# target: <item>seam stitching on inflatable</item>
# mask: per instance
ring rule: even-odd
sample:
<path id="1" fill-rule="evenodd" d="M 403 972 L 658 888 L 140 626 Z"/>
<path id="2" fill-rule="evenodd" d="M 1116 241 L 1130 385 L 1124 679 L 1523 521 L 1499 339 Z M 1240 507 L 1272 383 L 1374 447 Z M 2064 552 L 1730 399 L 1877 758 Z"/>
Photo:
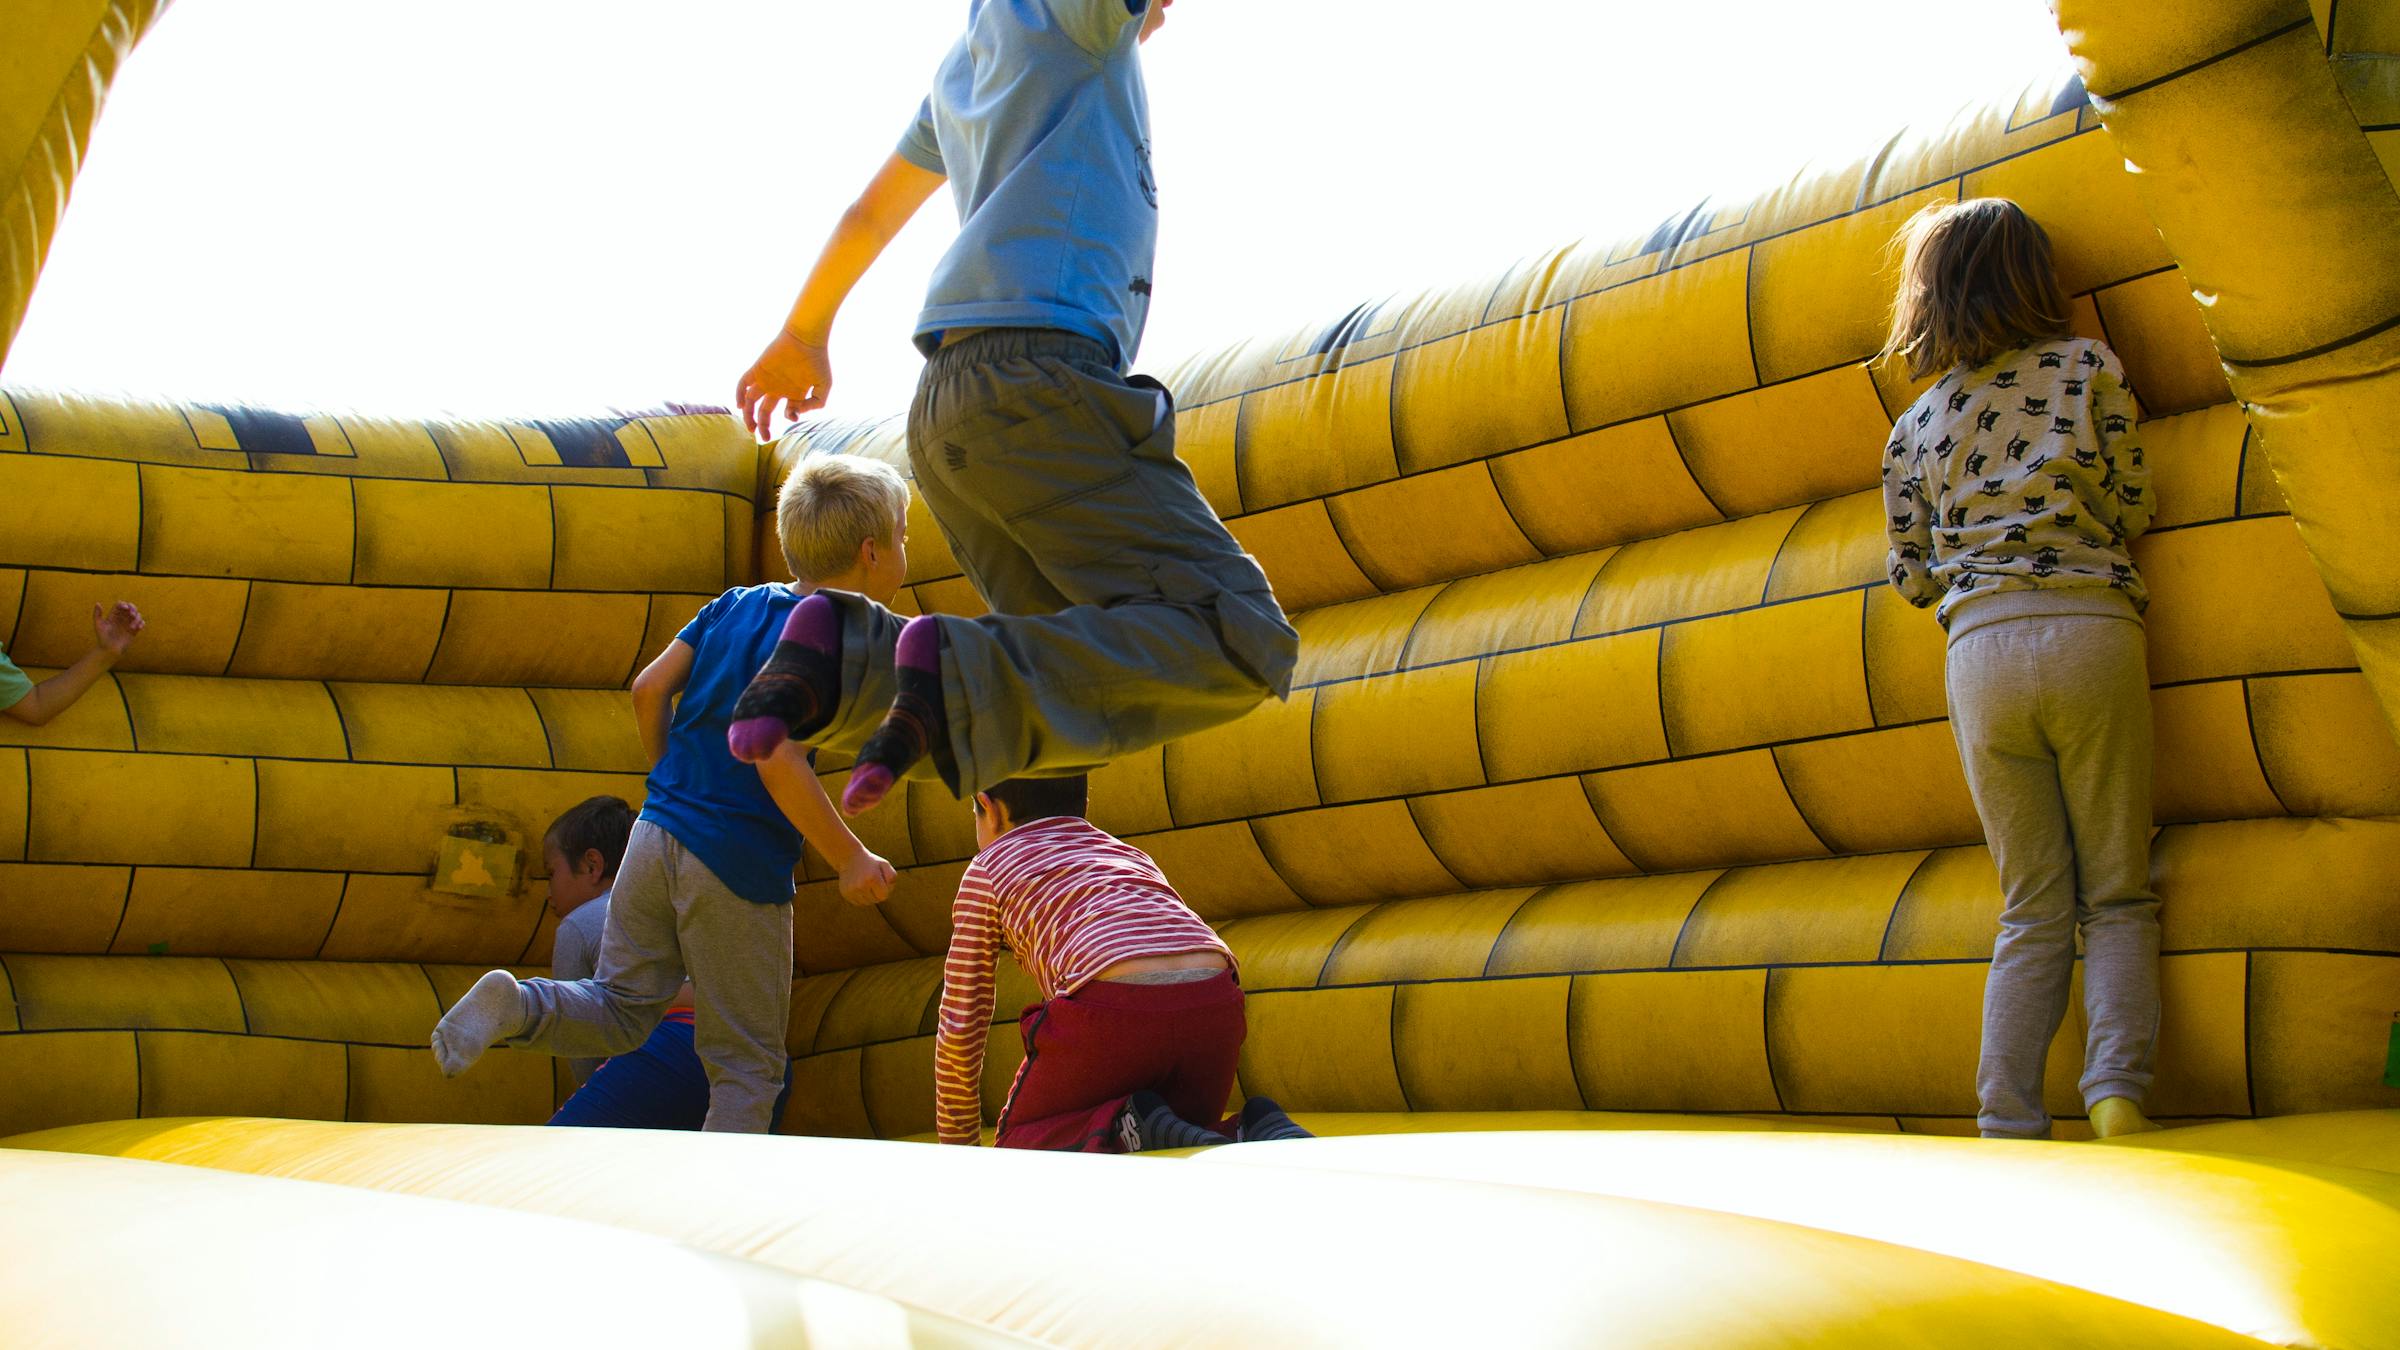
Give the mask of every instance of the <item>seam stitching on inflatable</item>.
<path id="1" fill-rule="evenodd" d="M 1989 956 L 1869 960 L 1783 961 L 1744 964 L 1556 969 L 1492 974 L 1349 981 L 1332 983 L 1265 986 L 1248 991 L 1251 997 L 1296 997 L 1316 993 L 1432 985 L 1512 982 L 1638 975 L 1771 972 L 1787 970 L 1894 970 L 1989 965 Z M 2267 954 L 2332 955 L 2386 959 L 2400 957 L 2400 950 L 2330 946 L 2285 945 L 2250 947 L 2162 948 L 2162 956 L 2177 958 Z M 874 1049 L 930 1038 L 934 1032 L 921 1030 L 908 1034 L 821 1045 L 793 1059 Z M 411 1049 L 416 1043 L 397 1043 L 275 1033 L 275 1038 L 323 1043 L 328 1042 Z M 879 965 L 912 964 L 937 958 L 921 957 Z M 201 1034 L 212 1028 L 158 1028 Z M 1014 1025 L 1014 1019 L 995 1017 L 993 1027 Z M 835 973 L 852 974 L 873 966 Z M 239 1034 L 217 1030 L 213 1034 Z"/>
<path id="2" fill-rule="evenodd" d="M 342 886 L 336 896 L 336 902 L 314 949 L 316 959 L 324 960 L 323 953 L 337 927 L 340 916 L 346 904 L 348 890 L 357 874 L 345 874 Z"/>
<path id="3" fill-rule="evenodd" d="M 220 676 L 231 676 L 233 667 L 239 653 L 258 579 L 244 579 L 242 586 L 242 605 L 232 640 L 227 649 L 225 661 L 216 673 Z"/>
<path id="4" fill-rule="evenodd" d="M 1395 985 L 1392 990 L 1387 1018 L 1388 1044 L 1394 1071 L 1394 1082 L 1401 1098 L 1402 1111 L 1416 1111 L 1415 1099 L 1408 1089 L 1404 1058 L 1400 1046 L 1400 1030 L 1402 991 L 1400 986 Z"/>
<path id="5" fill-rule="evenodd" d="M 1600 294 L 1649 281 L 1818 227 L 1834 224 L 1858 212 L 1837 213 L 1768 233 L 1744 243 L 1658 267 L 1653 271 L 1547 302 L 1536 308 L 1424 338 L 1337 367 L 1266 382 L 1226 394 L 1181 404 L 1182 410 L 1193 411 L 1269 389 L 1395 358 L 1404 352 L 1454 338 L 1483 327 L 1519 321 L 1552 308 L 1562 307 Z M 2081 136 L 2104 133 L 2104 127 L 2081 129 L 2004 154 L 1986 162 L 1962 167 L 1959 171 L 1872 202 L 1863 209 L 1871 210 L 1948 185 L 1963 187 L 1964 178 L 2055 147 Z"/>
<path id="6" fill-rule="evenodd" d="M 1412 827 L 1428 856 L 1459 891 L 1477 889 L 1464 882 L 1441 855 L 1427 835 L 1422 821 L 1417 814 L 1419 803 L 1432 794 L 1416 794 L 1401 799 Z"/>
<path id="7" fill-rule="evenodd" d="M 2223 364 L 2242 369 L 2260 369 L 2292 364 L 2322 356 L 2364 342 L 2400 326 L 2400 314 L 2395 314 L 2350 334 L 2300 351 L 2271 357 L 2249 358 L 2223 357 Z"/>
<path id="8" fill-rule="evenodd" d="M 1574 1034 L 1576 1000 L 1582 983 L 1571 976 L 1568 983 L 1563 1041 L 1576 1095 L 1584 1110 L 1593 1110 L 1591 1096 L 1584 1082 Z"/>
<path id="9" fill-rule="evenodd" d="M 115 954 L 115 949 L 130 910 L 130 895 L 135 873 L 138 869 L 130 866 L 126 868 L 125 888 L 120 897 L 120 910 L 116 924 L 112 928 L 109 938 L 102 951 L 107 954 Z"/>
<path id="10" fill-rule="evenodd" d="M 2314 16 L 2305 16 L 2278 28 L 2251 38 L 2216 54 L 2119 91 L 2103 94 L 2094 91 L 2091 96 L 2096 103 L 2115 103 L 2187 76 L 2314 25 Z"/>
<path id="11" fill-rule="evenodd" d="M 2256 1055 L 2252 1039 L 2256 1026 L 2255 1005 L 2255 953 L 2245 953 L 2244 964 L 2243 1018 L 2244 1070 L 2246 1104 L 2252 1118 L 2258 1115 L 2255 1076 Z"/>
<path id="12" fill-rule="evenodd" d="M 1877 952 L 1877 960 L 1881 962 L 1889 958 L 1891 939 L 1901 908 L 1906 902 L 1909 891 L 1940 849 L 1929 849 L 1904 881 L 1894 899 Z"/>
<path id="13" fill-rule="evenodd" d="M 1477 978 L 1489 978 L 1506 942 L 1509 931 L 1525 910 L 1542 897 L 1558 889 L 1562 883 L 1552 883 L 1534 887 L 1510 912 L 1509 916 L 1495 933 L 1485 961 Z"/>
<path id="14" fill-rule="evenodd" d="M 2292 814 L 2290 807 L 2277 787 L 2269 770 L 2257 730 L 2254 704 L 2248 677 L 2240 681 L 2246 732 L 2262 781 L 2284 814 Z"/>
<path id="15" fill-rule="evenodd" d="M 429 682 L 430 673 L 439 660 L 447 632 L 447 627 L 457 592 L 457 588 L 445 588 L 443 614 L 425 666 L 419 677 L 418 683 Z"/>
<path id="16" fill-rule="evenodd" d="M 1778 1113 L 1787 1111 L 1788 1107 L 1775 1069 L 1772 1012 L 1777 982 L 1775 968 L 1768 968 L 1761 986 L 1761 1035 L 1762 1059 Z"/>

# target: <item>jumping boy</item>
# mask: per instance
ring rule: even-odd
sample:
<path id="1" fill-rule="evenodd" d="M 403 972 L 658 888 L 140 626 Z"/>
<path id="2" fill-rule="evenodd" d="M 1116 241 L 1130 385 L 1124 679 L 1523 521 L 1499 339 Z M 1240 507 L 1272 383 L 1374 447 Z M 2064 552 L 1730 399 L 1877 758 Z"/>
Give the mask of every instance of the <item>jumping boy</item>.
<path id="1" fill-rule="evenodd" d="M 841 302 L 894 235 L 946 179 L 960 214 L 960 234 L 936 272 L 914 336 L 928 359 L 908 418 L 908 447 L 917 487 L 992 616 L 900 618 L 842 595 L 804 602 L 736 714 L 736 754 L 753 760 L 789 737 L 858 753 L 841 807 L 861 813 L 924 757 L 959 797 L 1016 775 L 1067 775 L 1240 716 L 1268 695 L 1287 695 L 1298 646 L 1263 573 L 1218 521 L 1173 450 L 1172 400 L 1155 379 L 1125 376 L 1147 318 L 1157 220 L 1139 45 L 1159 29 L 1173 0 L 979 0 L 912 126 L 834 231 L 783 327 L 739 385 L 740 409 L 753 434 L 825 403 L 832 379 L 826 343 Z"/>
<path id="2" fill-rule="evenodd" d="M 460 1074 L 496 1041 L 566 1056 L 608 1056 L 632 1050 L 653 1032 L 689 973 L 696 1007 L 695 1043 L 711 1084 L 706 1130 L 760 1133 L 770 1129 L 787 1062 L 784 1050 L 792 974 L 791 882 L 804 837 L 839 869 L 842 896 L 857 905 L 886 899 L 896 873 L 844 827 L 796 742 L 746 768 L 729 754 L 726 730 L 735 699 L 764 660 L 790 611 L 815 587 L 844 587 L 888 599 L 905 576 L 906 482 L 889 465 L 849 456 L 818 456 L 796 465 L 778 497 L 778 521 L 785 557 L 799 582 L 734 588 L 706 606 L 633 682 L 634 713 L 654 770 L 615 882 L 594 978 L 569 982 L 487 973 L 440 1022 L 431 1041 L 445 1075 Z"/>
<path id="3" fill-rule="evenodd" d="M 980 1083 L 995 995 L 994 956 L 1004 944 L 1041 989 L 1045 1002 L 1025 1009 L 1019 1027 L 1026 1051 L 995 1131 L 999 1147 L 1095 1152 L 1124 1152 L 1307 1136 L 1272 1100 L 1252 1096 L 1236 1118 L 1223 1119 L 1247 1025 L 1233 956 L 1217 933 L 1187 907 L 1147 855 L 1084 820 L 1087 786 L 1079 777 L 1007 780 L 975 795 L 977 854 L 962 878 L 954 911 L 936 1034 L 936 1123 L 941 1143 L 975 1145 L 981 1136 Z"/>

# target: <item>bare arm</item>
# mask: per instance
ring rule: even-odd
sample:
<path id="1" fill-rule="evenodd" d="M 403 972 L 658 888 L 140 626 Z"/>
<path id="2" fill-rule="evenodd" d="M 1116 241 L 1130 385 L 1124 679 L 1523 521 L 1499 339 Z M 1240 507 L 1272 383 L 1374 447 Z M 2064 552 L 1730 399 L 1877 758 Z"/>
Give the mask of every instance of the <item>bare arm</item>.
<path id="1" fill-rule="evenodd" d="M 828 349 L 831 328 L 846 296 L 918 209 L 946 179 L 896 154 L 889 157 L 837 223 L 780 331 L 743 378 L 737 390 L 737 403 L 746 426 L 754 436 L 768 435 L 779 403 L 787 419 L 825 405 L 832 381 Z"/>
<path id="2" fill-rule="evenodd" d="M 129 602 L 119 602 L 110 607 L 94 606 L 95 647 L 68 668 L 35 684 L 29 693 L 0 712 L 19 722 L 34 726 L 44 725 L 75 703 L 103 673 L 111 669 L 146 624 L 138 609 Z"/>
<path id="3" fill-rule="evenodd" d="M 840 894 L 852 905 L 877 904 L 888 898 L 897 873 L 892 866 L 861 843 L 838 814 L 808 761 L 806 747 L 788 740 L 771 756 L 757 765 L 762 784 L 807 842 L 838 869 Z"/>
<path id="4" fill-rule="evenodd" d="M 650 764 L 655 767 L 665 756 L 675 700 L 687 683 L 693 665 L 694 650 L 678 638 L 634 678 L 632 689 L 634 713 L 642 744 Z"/>

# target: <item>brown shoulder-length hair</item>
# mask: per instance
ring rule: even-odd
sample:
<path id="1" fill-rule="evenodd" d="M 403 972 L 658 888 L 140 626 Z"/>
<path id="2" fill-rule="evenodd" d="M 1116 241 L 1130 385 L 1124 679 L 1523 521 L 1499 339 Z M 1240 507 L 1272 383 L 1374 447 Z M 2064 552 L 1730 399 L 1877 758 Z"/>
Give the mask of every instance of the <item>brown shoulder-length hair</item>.
<path id="1" fill-rule="evenodd" d="M 1900 283 L 1892 307 L 1890 330 L 1880 358 L 1905 357 L 1910 376 L 1920 379 L 1958 364 L 1973 366 L 2028 343 L 2071 334 L 2071 308 L 2057 275 L 2047 232 L 2014 202 L 2003 198 L 1979 198 L 1927 207 L 1905 223 L 1893 242 L 1902 252 Z"/>

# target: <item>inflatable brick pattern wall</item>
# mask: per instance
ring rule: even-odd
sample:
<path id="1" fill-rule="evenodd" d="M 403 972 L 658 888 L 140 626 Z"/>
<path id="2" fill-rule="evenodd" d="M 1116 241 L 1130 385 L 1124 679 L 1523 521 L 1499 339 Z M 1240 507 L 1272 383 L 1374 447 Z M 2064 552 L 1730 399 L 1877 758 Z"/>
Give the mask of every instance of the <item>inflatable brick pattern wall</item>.
<path id="1" fill-rule="evenodd" d="M 422 1049 L 434 1018 L 485 967 L 547 963 L 551 931 L 538 837 L 560 810 L 598 792 L 640 802 L 646 765 L 624 686 L 703 603 L 752 573 L 759 452 L 723 414 L 663 414 L 549 421 L 424 423 L 219 406 L 113 403 L 0 391 L 0 637 L 37 676 L 87 649 L 94 602 L 133 598 L 151 625 L 116 672 L 45 728 L 0 719 L 0 975 L 15 997 L 0 1033 L 0 1126 L 191 1109 L 263 1110 L 366 1119 L 541 1120 L 554 1102 L 552 1064 L 537 1057 L 445 1084 Z M 514 846 L 520 875 L 498 877 L 499 895 L 458 893 L 434 868 L 444 838 L 458 828 Z"/>
<path id="2" fill-rule="evenodd" d="M 1976 1015 L 1998 899 L 1945 720 L 1940 630 L 1886 586 L 1877 450 L 1918 387 L 1875 363 L 1895 227 L 1927 202 L 1997 194 L 2022 200 L 2052 232 L 2082 331 L 2112 341 L 2139 390 L 2162 516 L 2136 554 L 2151 583 L 2161 887 L 2170 896 L 2169 1044 L 2160 1109 L 2193 1117 L 2389 1101 L 2377 1058 L 2400 967 L 2380 901 L 2379 825 L 2339 822 L 2400 812 L 2400 754 L 2224 376 L 2199 314 L 2079 87 L 2069 83 L 1735 208 L 1703 207 L 1638 241 L 1570 247 L 1454 290 L 1362 308 L 1336 322 L 1180 366 L 1179 448 L 1237 535 L 1260 556 L 1303 632 L 1301 686 L 1290 701 L 1097 775 L 1095 819 L 1150 849 L 1243 953 L 1256 1000 L 1244 1086 L 1326 1109 L 1620 1108 L 1873 1114 L 1936 1130 L 1969 1124 Z M 802 892 L 802 994 L 794 1028 L 806 1129 L 910 1134 L 928 1121 L 929 1029 L 950 888 L 972 847 L 964 812 L 932 788 L 867 819 L 864 837 L 912 874 L 882 911 L 848 910 L 821 881 Z M 837 448 L 905 461 L 896 421 L 803 427 L 778 458 Z M 912 533 L 916 604 L 975 612 L 929 521 Z M 2245 862 L 2263 852 L 2319 882 L 2297 897 L 2318 934 L 2298 939 Z M 1909 1051 L 1869 1053 L 1860 1026 L 1909 1025 Z M 996 1054 L 986 1097 L 996 1103 L 1014 1055 Z"/>
<path id="3" fill-rule="evenodd" d="M 1893 228 L 1924 203 L 1994 193 L 2025 201 L 2054 235 L 2082 331 L 2110 339 L 2138 386 L 2163 514 L 2137 554 L 2149 578 L 2169 1022 L 2159 1110 L 2183 1120 L 2390 1103 L 2375 1056 L 2400 989 L 2400 939 L 2383 898 L 2400 810 L 2400 752 L 2303 535 L 2190 293 L 2079 84 L 2049 87 L 1742 205 L 1706 204 L 1639 239 L 1569 246 L 1474 281 L 1196 359 L 1173 371 L 1182 451 L 1217 508 L 1266 565 L 1304 637 L 1293 699 L 1095 775 L 1095 819 L 1149 849 L 1243 955 L 1255 1017 L 1244 1082 L 1305 1110 L 1607 1109 L 1781 1114 L 1961 1130 L 1995 887 L 1943 717 L 1941 633 L 1884 586 L 1877 449 L 1917 387 L 1874 363 Z M 721 415 L 434 424 L 0 394 L 0 632 L 28 664 L 71 660 L 92 601 L 128 594 L 154 615 L 137 658 L 50 728 L 0 727 L 0 971 L 15 1002 L 0 1042 L 5 1128 L 194 1109 L 389 1119 L 538 1120 L 553 1080 L 512 1056 L 447 1085 L 413 1047 L 477 967 L 547 960 L 538 857 L 508 899 L 472 900 L 433 887 L 443 831 L 471 822 L 523 841 L 560 808 L 596 790 L 639 797 L 641 760 L 621 686 L 711 592 L 779 569 L 767 487 L 801 454 L 840 448 L 901 459 L 897 423 L 811 422 L 764 457 Z M 965 808 L 916 782 L 859 825 L 905 877 L 887 906 L 845 907 L 812 857 L 798 898 L 792 1131 L 910 1135 L 929 1124 L 930 1018 L 953 886 L 973 846 Z M 905 609 L 974 613 L 975 597 L 919 507 Z M 1014 1055 L 999 1035 L 986 1094 L 995 1104 Z"/>
<path id="4" fill-rule="evenodd" d="M 2310 6 L 2297 0 L 2167 4 L 2135 24 L 2091 0 L 2061 0 L 2059 19 L 2164 240 L 2199 297 L 2235 393 L 2246 404 L 2305 541 L 2388 717 L 2400 726 L 2400 444 L 2391 431 L 2400 416 L 2400 199 L 2391 174 L 2400 153 L 2400 14 L 2391 5 Z"/>

